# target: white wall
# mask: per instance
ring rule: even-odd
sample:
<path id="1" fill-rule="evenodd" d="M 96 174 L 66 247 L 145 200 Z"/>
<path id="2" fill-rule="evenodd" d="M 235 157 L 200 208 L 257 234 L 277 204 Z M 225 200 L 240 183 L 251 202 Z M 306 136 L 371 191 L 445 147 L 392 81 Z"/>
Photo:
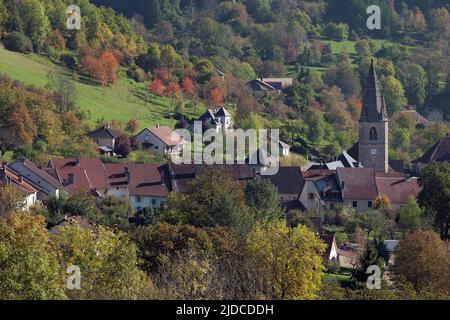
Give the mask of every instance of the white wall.
<path id="1" fill-rule="evenodd" d="M 167 147 L 161 140 L 156 137 L 148 130 L 145 130 L 136 136 L 136 140 L 137 144 L 141 145 L 145 143 L 151 143 L 153 146 L 147 149 L 157 154 L 161 155 L 165 155 L 166 153 L 166 147 Z"/>
<path id="2" fill-rule="evenodd" d="M 300 200 L 307 210 L 314 210 L 318 208 L 319 206 L 323 204 L 321 201 L 320 196 L 317 190 L 313 181 L 306 180 L 300 196 Z M 315 194 L 314 195 L 314 199 L 309 199 L 309 194 L 311 193 Z"/>
<path id="3" fill-rule="evenodd" d="M 140 196 L 140 201 L 136 201 L 138 200 L 138 196 L 132 195 L 131 194 L 130 199 L 131 204 L 135 211 L 149 207 L 153 207 L 155 209 L 160 208 L 162 204 L 166 201 L 166 197 L 156 197 Z M 154 201 L 155 203 L 152 202 Z"/>
<path id="4" fill-rule="evenodd" d="M 51 184 L 46 181 L 23 165 L 20 161 L 16 161 L 10 165 L 11 168 L 17 172 L 31 181 L 35 184 L 39 186 L 43 189 L 48 193 L 57 196 L 55 197 L 59 197 L 59 189 L 58 189 Z"/>

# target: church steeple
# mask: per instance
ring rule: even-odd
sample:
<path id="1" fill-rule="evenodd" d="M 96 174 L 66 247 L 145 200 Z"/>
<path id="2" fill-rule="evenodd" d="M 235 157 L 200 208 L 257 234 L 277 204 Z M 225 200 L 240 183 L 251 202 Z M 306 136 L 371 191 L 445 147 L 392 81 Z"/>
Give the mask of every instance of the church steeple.
<path id="1" fill-rule="evenodd" d="M 370 67 L 368 76 L 364 90 L 363 97 L 363 107 L 361 113 L 360 122 L 366 122 L 387 121 L 387 114 L 386 105 L 383 97 L 379 88 L 378 79 L 374 64 L 374 60 L 372 60 Z"/>

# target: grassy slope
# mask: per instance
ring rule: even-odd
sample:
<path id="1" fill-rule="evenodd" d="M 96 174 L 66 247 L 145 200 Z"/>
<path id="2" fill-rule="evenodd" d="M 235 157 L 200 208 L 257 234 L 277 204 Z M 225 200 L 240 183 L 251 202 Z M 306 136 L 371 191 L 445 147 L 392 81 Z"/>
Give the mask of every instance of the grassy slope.
<path id="1" fill-rule="evenodd" d="M 137 83 L 121 74 L 118 82 L 112 86 L 107 88 L 103 88 L 97 85 L 93 84 L 88 80 L 81 78 L 76 84 L 78 99 L 78 104 L 81 110 L 89 113 L 92 121 L 103 120 L 118 120 L 124 123 L 128 120 L 134 118 L 138 120 L 141 127 L 151 126 L 157 123 L 174 126 L 175 120 L 163 118 L 166 112 L 171 112 L 173 108 L 168 100 L 154 97 L 150 101 L 146 106 L 141 96 L 144 89 L 144 84 Z M 0 73 L 6 74 L 15 79 L 27 85 L 45 86 L 48 82 L 47 77 L 47 73 L 52 70 L 66 75 L 71 76 L 68 70 L 54 64 L 49 60 L 44 57 L 34 54 L 26 55 L 5 50 L 0 48 Z"/>

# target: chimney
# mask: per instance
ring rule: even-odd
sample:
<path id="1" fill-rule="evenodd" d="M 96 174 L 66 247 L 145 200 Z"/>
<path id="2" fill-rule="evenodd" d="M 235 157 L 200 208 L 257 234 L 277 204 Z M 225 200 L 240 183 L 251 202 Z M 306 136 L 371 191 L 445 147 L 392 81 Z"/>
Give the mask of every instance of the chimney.
<path id="1" fill-rule="evenodd" d="M 157 123 L 156 128 L 160 128 L 160 125 L 161 124 Z"/>
<path id="2" fill-rule="evenodd" d="M 18 176 L 18 181 L 21 185 L 23 182 L 23 177 L 20 173 Z"/>
<path id="3" fill-rule="evenodd" d="M 80 164 L 80 159 L 78 156 L 75 160 L 75 166 L 79 166 Z"/>
<path id="4" fill-rule="evenodd" d="M 126 165 L 125 168 L 125 175 L 127 179 L 127 184 L 130 184 L 131 180 L 131 174 L 128 167 Z"/>

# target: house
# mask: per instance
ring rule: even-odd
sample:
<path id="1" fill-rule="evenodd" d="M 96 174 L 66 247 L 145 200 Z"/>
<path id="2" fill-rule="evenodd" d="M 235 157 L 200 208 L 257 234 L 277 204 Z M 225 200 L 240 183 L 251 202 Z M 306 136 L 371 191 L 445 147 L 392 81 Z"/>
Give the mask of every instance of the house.
<path id="1" fill-rule="evenodd" d="M 341 191 L 336 178 L 335 172 L 330 170 L 324 170 L 320 169 L 318 170 L 303 171 L 302 174 L 304 183 L 301 191 L 300 198 L 301 202 L 307 210 L 318 210 L 322 207 L 332 208 L 337 203 L 342 203 Z"/>
<path id="2" fill-rule="evenodd" d="M 419 194 L 421 189 L 418 183 L 418 179 L 406 177 L 401 174 L 397 173 L 393 173 L 387 174 L 377 173 L 375 178 L 378 195 L 383 196 L 387 196 L 390 202 L 391 209 L 397 210 L 408 202 L 409 197 L 417 198 Z"/>
<path id="3" fill-rule="evenodd" d="M 439 162 L 445 162 L 450 163 L 450 135 L 448 132 L 444 137 L 440 139 L 429 149 L 420 157 L 412 161 L 413 170 L 416 174 L 420 174 L 423 169 L 429 164 L 434 161 Z"/>
<path id="4" fill-rule="evenodd" d="M 105 167 L 101 160 L 97 158 L 68 158 L 66 159 L 53 159 L 48 162 L 48 167 L 54 170 L 55 176 L 58 180 L 61 183 L 72 193 L 81 190 L 97 192 L 100 195 L 105 195 L 110 186 L 106 174 Z"/>
<path id="5" fill-rule="evenodd" d="M 416 126 L 416 128 L 425 128 L 430 122 L 423 116 L 415 110 L 411 109 L 406 110 L 400 111 L 400 115 L 404 115 L 413 120 Z"/>
<path id="6" fill-rule="evenodd" d="M 170 182 L 166 173 L 166 165 L 134 163 L 118 164 L 105 164 L 106 173 L 109 184 L 107 195 L 128 198 L 135 211 L 139 211 L 145 208 L 159 209 L 164 203 L 169 194 Z"/>
<path id="7" fill-rule="evenodd" d="M 380 172 L 376 172 L 374 168 L 338 168 L 336 172 L 337 181 L 341 190 L 343 204 L 351 207 L 358 211 L 364 211 L 372 208 L 374 200 L 379 196 L 387 196 L 393 209 L 397 210 L 406 203 L 409 197 L 417 197 L 420 191 L 420 188 L 416 178 L 407 178 L 400 173 L 394 172 L 386 173 Z"/>
<path id="8" fill-rule="evenodd" d="M 123 135 L 123 133 L 113 128 L 108 124 L 91 132 L 87 134 L 99 147 L 100 152 L 103 154 L 113 154 L 115 146 L 116 139 Z"/>
<path id="9" fill-rule="evenodd" d="M 169 193 L 170 183 L 167 171 L 166 165 L 134 163 L 102 163 L 100 159 L 96 158 L 73 158 L 71 159 L 54 159 L 49 162 L 49 168 L 53 169 L 56 176 L 66 187 L 70 192 L 83 191 L 90 192 L 94 195 L 99 197 L 110 196 L 123 197 L 129 200 L 135 212 L 147 207 L 151 207 L 155 209 L 160 208 L 165 201 Z"/>
<path id="10" fill-rule="evenodd" d="M 36 204 L 39 190 L 34 187 L 33 184 L 21 175 L 15 172 L 6 165 L 8 164 L 3 164 L 0 168 L 0 186 L 7 185 L 12 186 L 19 192 L 23 195 L 24 200 L 24 204 L 23 209 L 28 210 Z"/>
<path id="11" fill-rule="evenodd" d="M 269 168 L 274 166 L 269 158 L 272 155 L 271 152 L 274 149 L 267 150 L 263 149 L 259 149 L 255 151 L 255 152 L 245 159 L 245 163 L 251 167 L 258 174 L 262 173 Z M 278 157 L 286 157 L 290 155 L 291 146 L 279 140 L 278 147 Z M 268 158 L 265 157 L 266 154 Z"/>
<path id="12" fill-rule="evenodd" d="M 293 85 L 293 78 L 258 78 L 260 79 L 255 79 L 247 83 L 247 84 L 253 91 L 258 92 L 274 92 L 279 93 L 283 92 L 287 89 Z"/>
<path id="13" fill-rule="evenodd" d="M 301 205 L 299 199 L 300 193 L 302 189 L 303 183 L 303 179 L 300 167 L 294 166 L 280 166 L 278 172 L 274 175 L 263 175 L 262 177 L 269 180 L 278 190 L 278 197 L 281 204 L 293 201 L 297 202 L 300 207 Z"/>
<path id="14" fill-rule="evenodd" d="M 189 188 L 189 183 L 194 180 L 208 168 L 214 168 L 220 170 L 228 170 L 238 183 L 244 184 L 256 176 L 255 172 L 248 166 L 244 164 L 230 164 L 232 165 L 222 164 L 209 165 L 201 164 L 176 164 L 169 162 L 167 167 L 170 183 L 170 190 L 179 193 L 186 193 Z"/>
<path id="15" fill-rule="evenodd" d="M 359 246 L 348 244 L 350 245 L 344 244 L 343 244 L 339 246 L 338 251 L 338 259 L 340 268 L 344 269 L 348 269 L 350 270 L 355 269 L 358 263 L 358 258 L 361 251 L 358 247 Z"/>
<path id="16" fill-rule="evenodd" d="M 67 226 L 71 226 L 76 225 L 83 229 L 92 230 L 95 226 L 95 225 L 84 217 L 80 216 L 68 216 L 66 215 L 63 219 L 54 225 L 47 226 L 49 232 L 53 234 L 57 233 L 59 228 Z"/>
<path id="17" fill-rule="evenodd" d="M 180 154 L 183 152 L 183 145 L 187 143 L 180 135 L 167 126 L 162 126 L 158 125 L 155 127 L 147 128 L 143 130 L 138 134 L 135 137 L 136 144 L 159 155 L 163 156 L 167 155 Z"/>
<path id="18" fill-rule="evenodd" d="M 7 166 L 16 173 L 14 174 L 20 175 L 30 183 L 34 188 L 38 190 L 38 200 L 47 200 L 50 196 L 54 196 L 58 198 L 60 195 L 68 193 L 68 190 L 51 174 L 52 170 L 47 168 L 43 168 L 39 167 L 35 164 L 24 157 L 21 157 Z"/>
<path id="19" fill-rule="evenodd" d="M 222 132 L 226 132 L 233 129 L 233 119 L 230 113 L 223 107 L 219 108 L 209 109 L 192 124 L 190 125 L 188 129 L 195 134 L 200 134 L 210 129 L 214 129 L 218 133 Z"/>
<path id="20" fill-rule="evenodd" d="M 323 255 L 324 263 L 327 264 L 334 261 L 338 261 L 338 246 L 337 246 L 335 234 L 322 234 L 321 233 L 320 238 L 326 245 L 326 249 Z"/>

